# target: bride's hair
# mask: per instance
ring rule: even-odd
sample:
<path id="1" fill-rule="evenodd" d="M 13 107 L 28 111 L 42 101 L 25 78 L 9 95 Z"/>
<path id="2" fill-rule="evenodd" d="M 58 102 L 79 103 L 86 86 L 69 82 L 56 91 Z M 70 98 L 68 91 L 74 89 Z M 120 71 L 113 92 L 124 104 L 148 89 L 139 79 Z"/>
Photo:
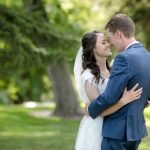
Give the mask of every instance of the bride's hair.
<path id="1" fill-rule="evenodd" d="M 94 32 L 87 33 L 83 36 L 82 41 L 83 52 L 82 57 L 83 62 L 82 65 L 84 70 L 88 68 L 89 70 L 90 68 L 91 72 L 95 77 L 97 84 L 99 81 L 101 77 L 102 81 L 104 81 L 104 79 L 101 75 L 99 67 L 96 63 L 96 61 L 93 50 L 95 47 L 97 39 L 97 33 L 102 33 L 98 31 L 92 31 Z M 107 60 L 106 61 L 106 65 L 108 70 L 110 71 L 111 69 Z"/>

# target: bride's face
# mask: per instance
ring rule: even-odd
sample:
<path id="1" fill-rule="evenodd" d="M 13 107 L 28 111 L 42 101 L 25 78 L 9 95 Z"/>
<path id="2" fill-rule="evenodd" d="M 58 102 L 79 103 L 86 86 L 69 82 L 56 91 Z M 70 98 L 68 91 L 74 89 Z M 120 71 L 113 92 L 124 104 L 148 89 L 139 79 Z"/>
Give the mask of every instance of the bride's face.
<path id="1" fill-rule="evenodd" d="M 97 33 L 97 39 L 96 44 L 94 49 L 94 53 L 95 55 L 103 57 L 107 57 L 112 55 L 112 53 L 110 49 L 110 44 L 107 42 L 105 37 L 103 33 Z"/>

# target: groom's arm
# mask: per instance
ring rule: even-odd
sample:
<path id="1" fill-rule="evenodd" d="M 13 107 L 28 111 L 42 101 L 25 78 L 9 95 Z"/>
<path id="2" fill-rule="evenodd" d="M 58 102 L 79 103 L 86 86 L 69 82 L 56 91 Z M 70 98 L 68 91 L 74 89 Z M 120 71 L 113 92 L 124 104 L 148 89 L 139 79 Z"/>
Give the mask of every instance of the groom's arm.
<path id="1" fill-rule="evenodd" d="M 98 97 L 90 103 L 89 108 L 88 106 L 89 115 L 93 118 L 95 118 L 100 115 L 100 113 L 106 109 L 107 108 L 116 103 L 122 95 L 122 94 L 124 90 L 127 85 L 130 78 L 130 69 L 127 61 L 124 55 L 126 55 L 123 53 L 121 54 L 120 54 L 116 57 L 112 68 L 111 75 L 106 88 L 105 92 Z"/>

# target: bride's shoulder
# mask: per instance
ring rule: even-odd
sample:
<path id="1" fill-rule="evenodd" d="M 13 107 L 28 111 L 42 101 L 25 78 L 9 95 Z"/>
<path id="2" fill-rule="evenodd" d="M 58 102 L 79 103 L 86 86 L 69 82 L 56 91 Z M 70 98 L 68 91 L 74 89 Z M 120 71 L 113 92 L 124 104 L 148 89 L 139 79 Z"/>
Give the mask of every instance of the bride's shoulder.
<path id="1" fill-rule="evenodd" d="M 81 77 L 82 79 L 86 80 L 90 78 L 94 78 L 94 75 L 92 74 L 90 69 L 86 69 L 82 72 Z"/>

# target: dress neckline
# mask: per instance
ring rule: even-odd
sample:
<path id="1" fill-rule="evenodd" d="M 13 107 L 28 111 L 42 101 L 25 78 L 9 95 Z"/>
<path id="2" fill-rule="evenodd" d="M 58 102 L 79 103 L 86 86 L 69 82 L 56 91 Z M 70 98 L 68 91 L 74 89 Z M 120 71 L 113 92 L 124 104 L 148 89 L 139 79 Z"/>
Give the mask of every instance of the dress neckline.
<path id="1" fill-rule="evenodd" d="M 109 78 L 107 78 L 100 74 L 102 78 L 103 77 L 105 80 L 109 80 Z"/>

